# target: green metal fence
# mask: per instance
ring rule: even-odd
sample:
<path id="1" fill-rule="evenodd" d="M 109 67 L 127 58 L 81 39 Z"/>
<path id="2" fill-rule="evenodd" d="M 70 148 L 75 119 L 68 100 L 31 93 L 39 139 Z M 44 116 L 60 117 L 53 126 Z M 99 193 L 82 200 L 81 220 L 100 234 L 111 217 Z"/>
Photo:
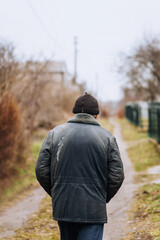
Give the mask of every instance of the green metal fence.
<path id="1" fill-rule="evenodd" d="M 155 103 L 150 103 L 149 106 L 149 112 L 148 110 L 149 116 L 148 116 L 149 118 L 149 127 L 148 132 L 150 137 L 156 139 L 159 144 L 160 144 L 160 102 L 153 102 Z"/>
<path id="2" fill-rule="evenodd" d="M 141 110 L 140 106 L 136 103 L 131 103 L 133 104 L 127 104 L 125 108 L 125 117 L 133 124 L 137 126 L 143 127 L 142 126 L 141 111 Z"/>

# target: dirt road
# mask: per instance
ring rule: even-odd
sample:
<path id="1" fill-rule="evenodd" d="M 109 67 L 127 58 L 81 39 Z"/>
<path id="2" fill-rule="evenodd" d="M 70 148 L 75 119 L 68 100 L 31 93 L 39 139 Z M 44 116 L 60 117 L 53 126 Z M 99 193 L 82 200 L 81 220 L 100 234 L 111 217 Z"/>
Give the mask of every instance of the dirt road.
<path id="1" fill-rule="evenodd" d="M 108 216 L 108 222 L 105 226 L 104 231 L 104 235 L 103 240 L 116 240 L 123 239 L 126 235 L 129 224 L 127 212 L 130 208 L 132 199 L 135 191 L 136 190 L 136 186 L 133 181 L 134 173 L 132 166 L 127 154 L 126 149 L 127 147 L 124 142 L 121 135 L 121 129 L 119 124 L 112 120 L 112 122 L 114 125 L 114 136 L 116 137 L 119 147 L 121 155 L 124 165 L 125 175 L 125 179 L 123 184 L 121 188 L 117 194 L 111 201 L 107 206 Z"/>
<path id="2" fill-rule="evenodd" d="M 45 191 L 40 187 L 39 187 L 23 198 L 14 205 L 5 210 L 0 213 L 0 239 L 3 239 L 3 237 L 8 237 L 14 234 L 14 231 L 22 226 L 28 219 L 32 214 L 38 210 L 39 206 L 39 204 L 41 201 L 46 195 Z"/>

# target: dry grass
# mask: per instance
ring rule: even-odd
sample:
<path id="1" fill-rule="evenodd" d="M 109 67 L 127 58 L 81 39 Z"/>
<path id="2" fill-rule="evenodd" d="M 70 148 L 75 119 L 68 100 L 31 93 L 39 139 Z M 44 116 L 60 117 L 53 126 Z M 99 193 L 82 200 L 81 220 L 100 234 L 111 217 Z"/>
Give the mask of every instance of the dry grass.
<path id="1" fill-rule="evenodd" d="M 132 232 L 127 236 L 126 240 L 135 240 L 139 239 L 150 240 L 160 240 L 160 184 L 154 184 L 150 185 L 146 185 L 142 187 L 139 191 L 138 195 L 136 197 L 136 202 L 133 207 L 132 212 L 134 215 L 132 220 L 131 225 Z"/>
<path id="2" fill-rule="evenodd" d="M 108 118 L 102 118 L 98 119 L 98 120 L 102 127 L 106 129 L 111 133 L 113 134 L 113 130 L 114 128 L 112 124 L 109 120 Z"/>
<path id="3" fill-rule="evenodd" d="M 117 120 L 120 124 L 121 125 L 122 133 L 124 141 L 134 141 L 146 138 L 148 137 L 148 134 L 140 129 L 131 124 L 129 121 L 123 118 L 124 119 L 119 119 Z"/>
<path id="4" fill-rule="evenodd" d="M 141 171 L 145 170 L 149 167 L 160 164 L 160 155 L 157 150 L 154 144 L 148 140 L 149 141 L 139 143 L 139 144 L 133 146 L 128 149 L 128 153 L 130 158 L 133 163 L 134 167 L 136 171 Z"/>
<path id="5" fill-rule="evenodd" d="M 147 133 L 143 132 L 136 127 L 129 123 L 126 119 L 121 119 L 123 120 L 119 120 L 119 122 L 121 125 L 122 131 L 122 135 L 124 139 L 128 144 L 128 151 L 127 149 L 130 158 L 136 171 L 143 171 L 147 169 L 149 167 L 160 164 L 160 156 L 154 144 L 151 142 L 149 140 Z"/>
<path id="6" fill-rule="evenodd" d="M 15 175 L 12 175 L 8 178 L 7 179 L 2 192 L 1 190 L 0 200 L 0 204 L 5 203 L 5 204 L 11 200 L 13 201 L 13 199 L 17 196 L 22 194 L 28 190 L 36 186 L 37 184 L 35 174 L 35 164 L 40 150 L 41 144 L 42 146 L 42 141 L 38 140 L 36 140 L 32 143 L 30 151 L 30 156 L 27 160 L 25 164 L 19 166 Z"/>

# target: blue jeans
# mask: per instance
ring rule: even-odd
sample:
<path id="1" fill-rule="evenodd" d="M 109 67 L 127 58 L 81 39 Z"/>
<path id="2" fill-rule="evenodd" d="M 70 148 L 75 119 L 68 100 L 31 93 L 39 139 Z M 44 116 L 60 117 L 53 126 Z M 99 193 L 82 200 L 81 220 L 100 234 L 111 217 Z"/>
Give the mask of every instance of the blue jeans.
<path id="1" fill-rule="evenodd" d="M 61 221 L 58 222 L 59 225 L 61 237 L 61 240 L 102 240 L 103 234 L 103 230 L 104 224 L 95 224 L 79 223 L 59 222 Z"/>

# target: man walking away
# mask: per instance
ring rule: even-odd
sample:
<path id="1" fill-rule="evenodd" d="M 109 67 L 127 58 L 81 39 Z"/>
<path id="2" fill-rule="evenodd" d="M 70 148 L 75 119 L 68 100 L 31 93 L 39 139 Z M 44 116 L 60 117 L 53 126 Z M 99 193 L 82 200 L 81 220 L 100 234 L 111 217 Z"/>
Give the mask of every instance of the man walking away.
<path id="1" fill-rule="evenodd" d="M 36 166 L 36 175 L 40 184 L 48 194 L 52 197 L 53 215 L 53 219 L 57 220 L 59 225 L 61 236 L 61 240 L 102 240 L 103 231 L 103 227 L 107 220 L 106 205 L 113 197 L 121 186 L 124 178 L 123 166 L 115 137 L 105 129 L 95 120 L 99 112 L 98 102 L 92 95 L 85 93 L 85 95 L 79 97 L 76 101 L 73 109 L 74 117 L 67 121 L 67 123 L 60 125 L 51 130 L 45 140 L 40 151 Z"/>

